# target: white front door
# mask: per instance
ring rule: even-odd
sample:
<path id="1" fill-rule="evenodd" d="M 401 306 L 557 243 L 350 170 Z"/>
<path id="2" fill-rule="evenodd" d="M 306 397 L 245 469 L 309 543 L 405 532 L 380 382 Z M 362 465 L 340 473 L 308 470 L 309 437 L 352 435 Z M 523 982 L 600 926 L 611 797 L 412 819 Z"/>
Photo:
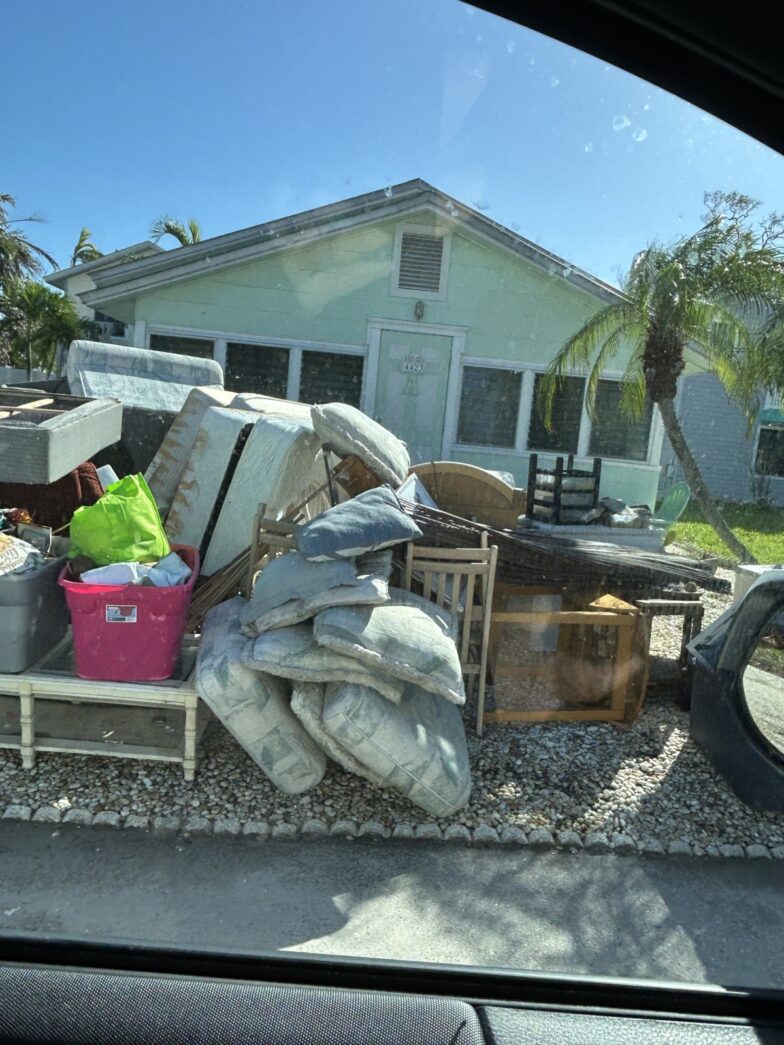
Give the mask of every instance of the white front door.
<path id="1" fill-rule="evenodd" d="M 420 330 L 401 325 L 378 326 L 370 347 L 377 363 L 377 378 L 370 413 L 382 424 L 406 443 L 413 463 L 441 459 L 444 436 L 444 426 L 454 358 L 459 345 L 455 343 L 455 334 L 448 328 L 443 332 L 436 327 Z"/>

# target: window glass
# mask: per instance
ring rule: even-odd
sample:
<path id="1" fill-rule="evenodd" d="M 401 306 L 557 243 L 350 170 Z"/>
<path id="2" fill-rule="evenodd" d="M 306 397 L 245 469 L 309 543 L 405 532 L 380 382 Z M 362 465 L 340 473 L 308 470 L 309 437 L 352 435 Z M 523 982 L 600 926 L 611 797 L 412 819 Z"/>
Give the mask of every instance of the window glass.
<path id="1" fill-rule="evenodd" d="M 567 453 L 577 453 L 585 382 L 582 377 L 566 377 L 554 398 L 552 412 L 552 428 L 548 430 L 537 408 L 537 398 L 544 375 L 537 373 L 534 384 L 534 393 L 528 437 L 528 447 L 533 450 L 540 450 Z"/>
<path id="2" fill-rule="evenodd" d="M 784 476 L 784 428 L 766 426 L 760 429 L 758 445 L 755 463 L 755 472 L 759 475 Z"/>
<path id="3" fill-rule="evenodd" d="M 268 395 L 279 398 L 286 398 L 287 392 L 289 361 L 289 350 L 285 348 L 237 342 L 227 344 L 226 362 L 224 379 L 226 388 L 232 391 L 251 392 Z"/>
<path id="4" fill-rule="evenodd" d="M 589 454 L 593 456 L 617 458 L 640 461 L 647 459 L 652 413 L 652 403 L 647 399 L 642 418 L 636 419 L 629 418 L 621 407 L 622 390 L 619 381 L 599 381 L 595 404 L 595 415 L 592 421 Z"/>
<path id="5" fill-rule="evenodd" d="M 150 348 L 163 351 L 208 359 L 213 359 L 214 345 L 212 340 L 197 337 L 156 334 L 150 334 Z"/>
<path id="6" fill-rule="evenodd" d="M 458 428 L 458 443 L 503 447 L 514 447 L 520 398 L 522 373 L 507 369 L 472 366 L 465 366 L 463 376 Z"/>
<path id="7" fill-rule="evenodd" d="M 361 398 L 364 363 L 363 357 L 351 354 L 314 351 L 303 351 L 302 356 L 299 395 L 300 402 L 312 403 L 340 402 L 359 407 Z"/>

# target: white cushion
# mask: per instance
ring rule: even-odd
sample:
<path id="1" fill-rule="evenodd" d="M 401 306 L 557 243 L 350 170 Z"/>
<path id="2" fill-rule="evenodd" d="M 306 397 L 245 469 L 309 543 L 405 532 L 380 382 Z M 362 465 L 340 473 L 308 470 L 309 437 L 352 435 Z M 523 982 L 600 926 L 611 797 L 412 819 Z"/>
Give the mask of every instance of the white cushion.
<path id="1" fill-rule="evenodd" d="M 244 607 L 240 615 L 243 633 L 253 637 L 268 630 L 300 623 L 312 617 L 321 610 L 335 605 L 352 604 L 378 605 L 388 600 L 388 584 L 383 568 L 381 575 L 357 575 L 358 560 L 329 560 L 322 562 L 311 562 L 295 551 L 273 559 L 261 572 L 255 584 L 250 600 Z"/>
<path id="2" fill-rule="evenodd" d="M 241 655 L 249 640 L 239 633 L 239 612 L 244 600 L 238 597 L 213 608 L 205 617 L 197 661 L 195 683 L 199 695 L 276 786 L 287 794 L 297 794 L 317 785 L 325 774 L 326 762 L 323 751 L 314 742 L 290 708 L 288 688 L 279 678 L 255 672 L 242 663 Z"/>
<path id="3" fill-rule="evenodd" d="M 248 639 L 241 655 L 243 663 L 252 669 L 294 681 L 316 682 L 351 681 L 371 687 L 391 702 L 399 702 L 404 687 L 400 680 L 366 667 L 355 659 L 319 645 L 314 638 L 312 626 L 306 622 L 291 626 L 267 631 L 255 639 Z"/>
<path id="4" fill-rule="evenodd" d="M 359 661 L 370 671 L 379 672 L 415 684 L 456 704 L 465 704 L 465 692 L 460 661 L 453 635 L 453 619 L 448 612 L 412 593 L 390 588 L 390 601 L 378 607 L 333 607 L 316 615 L 313 634 L 320 645 Z"/>
<path id="5" fill-rule="evenodd" d="M 387 787 L 393 787 L 436 818 L 448 816 L 468 803 L 471 788 L 470 769 L 462 717 L 458 709 L 435 695 L 412 685 L 406 686 L 400 705 L 392 705 L 364 687 L 348 684 L 333 684 L 326 687 L 322 724 L 327 733 Z"/>
<path id="6" fill-rule="evenodd" d="M 410 465 L 410 458 L 404 443 L 380 424 L 353 406 L 339 403 L 312 406 L 311 415 L 314 430 L 322 444 L 330 445 L 339 456 L 355 455 L 381 479 L 394 487 L 398 486 L 407 475 Z"/>
<path id="7" fill-rule="evenodd" d="M 347 771 L 359 776 L 380 787 L 386 786 L 383 780 L 367 768 L 345 749 L 324 729 L 322 720 L 325 695 L 324 685 L 301 682 L 294 684 L 291 701 L 291 708 L 313 740 L 324 750 L 327 756 Z"/>

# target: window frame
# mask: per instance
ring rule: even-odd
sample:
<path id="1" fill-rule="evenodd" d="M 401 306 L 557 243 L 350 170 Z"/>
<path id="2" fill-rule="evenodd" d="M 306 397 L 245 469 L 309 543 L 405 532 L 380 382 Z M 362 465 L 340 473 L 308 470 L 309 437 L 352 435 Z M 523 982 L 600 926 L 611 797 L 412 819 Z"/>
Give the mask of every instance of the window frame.
<path id="1" fill-rule="evenodd" d="M 548 366 L 538 363 L 521 363 L 508 360 L 463 355 L 460 360 L 456 400 L 451 412 L 447 404 L 449 424 L 449 453 L 470 453 L 514 457 L 526 456 L 533 453 L 552 458 L 568 456 L 569 451 L 544 450 L 528 444 L 528 436 L 532 412 L 534 408 L 534 385 L 536 375 L 546 372 Z M 514 447 L 461 443 L 457 442 L 464 370 L 465 366 L 507 369 L 522 373 L 520 403 L 518 407 L 517 424 Z M 614 457 L 602 457 L 603 461 L 634 467 L 658 467 L 663 437 L 663 426 L 658 408 L 654 404 L 649 432 L 646 456 L 642 460 Z M 585 382 L 577 450 L 574 454 L 575 460 L 591 460 L 589 451 L 592 422 L 586 406 L 587 374 L 570 370 L 564 376 L 582 378 Z M 623 375 L 620 371 L 604 371 L 601 380 L 620 381 Z"/>
<path id="2" fill-rule="evenodd" d="M 141 336 L 135 331 L 135 344 L 142 340 L 140 347 L 149 348 L 151 335 L 156 334 L 200 338 L 213 341 L 213 357 L 225 372 L 227 347 L 228 343 L 236 343 L 276 348 L 285 348 L 289 350 L 289 357 L 286 398 L 300 403 L 299 394 L 302 355 L 304 351 L 354 355 L 363 357 L 363 369 L 360 399 L 364 403 L 368 382 L 368 345 L 358 345 L 238 333 L 234 331 L 223 331 L 141 322 Z"/>
<path id="3" fill-rule="evenodd" d="M 433 301 L 447 301 L 449 263 L 451 251 L 451 231 L 443 225 L 424 225 L 413 223 L 401 223 L 395 226 L 390 286 L 390 296 Z M 438 292 L 411 289 L 398 287 L 399 272 L 402 252 L 402 240 L 404 232 L 420 235 L 431 235 L 442 238 L 442 251 L 439 281 L 439 288 Z"/>
<path id="4" fill-rule="evenodd" d="M 770 424 L 757 423 L 752 448 L 752 465 L 754 477 L 768 481 L 779 481 L 784 480 L 784 473 L 779 474 L 759 472 L 757 466 L 760 439 L 762 431 L 767 428 L 776 429 L 778 426 Z M 784 425 L 778 429 L 784 433 Z"/>

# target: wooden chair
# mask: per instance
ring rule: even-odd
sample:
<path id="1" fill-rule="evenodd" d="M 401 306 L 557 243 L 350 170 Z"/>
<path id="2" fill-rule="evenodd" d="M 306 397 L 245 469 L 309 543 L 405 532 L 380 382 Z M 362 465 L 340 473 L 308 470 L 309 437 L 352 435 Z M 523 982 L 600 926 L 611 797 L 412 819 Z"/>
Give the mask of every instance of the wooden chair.
<path id="1" fill-rule="evenodd" d="M 597 506 L 600 488 L 602 460 L 595 457 L 591 471 L 574 468 L 574 454 L 569 455 L 564 467 L 564 457 L 557 457 L 554 469 L 538 468 L 538 454 L 532 453 L 529 459 L 529 467 L 526 518 L 538 519 L 557 525 L 580 522 L 584 514 Z"/>
<path id="2" fill-rule="evenodd" d="M 452 612 L 460 623 L 458 635 L 458 648 L 463 676 L 478 678 L 477 697 L 477 733 L 482 734 L 490 625 L 498 550 L 497 546 L 487 547 L 487 534 L 483 532 L 481 548 L 459 548 L 426 547 L 412 543 L 408 544 L 403 586 L 411 592 L 414 578 L 421 576 L 423 596 Z M 478 625 L 479 641 L 471 639 L 474 624 Z M 478 644 L 478 660 L 471 658 Z"/>
<path id="3" fill-rule="evenodd" d="M 250 597 L 256 577 L 263 567 L 264 562 L 292 550 L 296 549 L 295 535 L 299 524 L 289 519 L 274 519 L 266 517 L 266 504 L 262 503 L 259 506 L 253 522 L 248 569 L 245 588 L 245 596 Z"/>

